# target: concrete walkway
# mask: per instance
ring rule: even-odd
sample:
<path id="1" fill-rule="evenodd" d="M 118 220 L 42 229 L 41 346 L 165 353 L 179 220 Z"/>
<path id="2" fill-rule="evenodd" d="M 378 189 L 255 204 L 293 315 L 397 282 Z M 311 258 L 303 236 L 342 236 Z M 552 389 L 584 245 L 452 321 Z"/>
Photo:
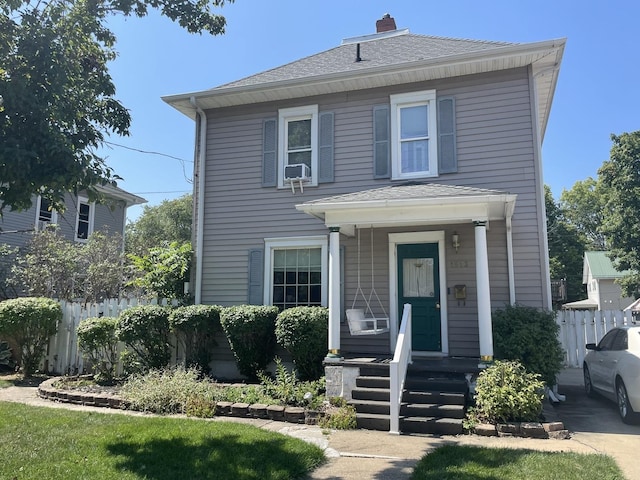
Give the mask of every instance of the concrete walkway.
<path id="1" fill-rule="evenodd" d="M 635 456 L 640 449 L 640 426 L 626 426 L 617 419 L 615 405 L 603 401 L 589 406 L 589 431 L 569 414 L 581 409 L 583 401 L 579 394 L 582 383 L 581 370 L 563 372 L 560 378 L 560 394 L 564 387 L 571 392 L 565 404 L 555 409 L 562 421 L 565 415 L 571 420 L 565 426 L 575 432 L 572 439 L 566 440 L 483 437 L 469 435 L 436 437 L 428 436 L 391 435 L 385 432 L 361 430 L 323 432 L 319 427 L 262 420 L 225 417 L 214 421 L 234 421 L 251 424 L 261 428 L 279 432 L 311 442 L 323 448 L 328 458 L 327 463 L 310 474 L 309 479 L 341 480 L 359 479 L 408 479 L 417 461 L 435 448 L 446 444 L 475 445 L 489 447 L 521 448 L 550 451 L 571 451 L 583 453 L 605 453 L 615 458 L 629 480 L 640 480 L 640 474 L 637 470 Z M 133 412 L 50 402 L 39 398 L 34 387 L 10 387 L 0 390 L 0 401 L 10 401 L 53 408 L 62 408 L 107 413 L 144 415 Z M 592 408 L 597 408 L 612 415 L 594 414 Z"/>

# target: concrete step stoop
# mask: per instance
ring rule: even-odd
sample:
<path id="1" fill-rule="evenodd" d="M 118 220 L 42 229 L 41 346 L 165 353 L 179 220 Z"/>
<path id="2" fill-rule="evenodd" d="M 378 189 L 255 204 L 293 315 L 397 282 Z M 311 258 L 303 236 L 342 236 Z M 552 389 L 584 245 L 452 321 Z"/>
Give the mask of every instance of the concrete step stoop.
<path id="1" fill-rule="evenodd" d="M 421 369 L 410 369 L 407 373 L 400 414 L 400 432 L 407 433 L 447 435 L 455 435 L 463 432 L 462 422 L 465 416 L 468 387 L 463 374 L 456 372 L 432 372 Z M 390 429 L 390 393 L 388 371 L 376 370 L 378 371 L 367 371 L 356 379 L 356 387 L 352 391 L 352 399 L 349 403 L 355 408 L 358 428 L 385 431 Z"/>

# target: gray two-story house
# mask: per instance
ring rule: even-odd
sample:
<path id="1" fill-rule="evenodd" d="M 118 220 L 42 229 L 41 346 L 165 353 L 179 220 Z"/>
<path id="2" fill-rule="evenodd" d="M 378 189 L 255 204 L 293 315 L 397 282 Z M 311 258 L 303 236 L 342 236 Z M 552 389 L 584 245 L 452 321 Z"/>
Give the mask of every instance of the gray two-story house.
<path id="1" fill-rule="evenodd" d="M 378 21 L 375 34 L 345 39 L 333 49 L 209 90 L 164 97 L 165 102 L 196 121 L 195 211 L 195 298 L 198 303 L 228 305 L 250 303 L 289 307 L 299 305 L 327 305 L 330 312 L 328 360 L 360 356 L 389 358 L 394 354 L 405 304 L 412 305 L 412 356 L 493 358 L 491 310 L 515 303 L 550 309 L 551 301 L 545 219 L 541 149 L 566 40 L 560 39 L 526 44 L 433 37 L 399 29 L 388 15 Z"/>

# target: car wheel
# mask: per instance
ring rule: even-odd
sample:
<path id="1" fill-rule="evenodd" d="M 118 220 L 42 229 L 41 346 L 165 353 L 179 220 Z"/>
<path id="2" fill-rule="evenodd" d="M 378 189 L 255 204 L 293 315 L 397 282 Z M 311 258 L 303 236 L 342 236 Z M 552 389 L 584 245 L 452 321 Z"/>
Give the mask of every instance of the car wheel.
<path id="1" fill-rule="evenodd" d="M 627 391 L 624 383 L 622 379 L 618 379 L 616 383 L 616 394 L 619 414 L 623 422 L 629 424 L 634 423 L 635 418 L 635 414 L 629 402 Z"/>
<path id="2" fill-rule="evenodd" d="M 593 385 L 591 379 L 590 372 L 588 367 L 585 362 L 583 366 L 583 370 L 584 384 L 585 392 L 587 396 L 592 397 L 596 394 L 595 393 L 593 389 Z"/>

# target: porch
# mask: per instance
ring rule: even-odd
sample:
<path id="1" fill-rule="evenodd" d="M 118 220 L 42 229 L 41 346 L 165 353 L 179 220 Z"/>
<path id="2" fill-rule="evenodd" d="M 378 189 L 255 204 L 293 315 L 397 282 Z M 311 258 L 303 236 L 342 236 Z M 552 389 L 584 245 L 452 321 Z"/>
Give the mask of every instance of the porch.
<path id="1" fill-rule="evenodd" d="M 409 302 L 413 307 L 412 349 L 415 356 L 478 356 L 485 361 L 493 358 L 491 315 L 491 303 L 515 303 L 515 286 L 511 221 L 517 196 L 498 191 L 458 186 L 417 183 L 413 182 L 315 200 L 296 205 L 297 209 L 321 219 L 329 229 L 328 299 L 329 315 L 329 336 L 327 362 L 341 362 L 350 351 L 367 356 L 386 354 L 393 355 L 396 351 L 403 305 Z M 363 294 L 369 298 L 361 308 L 367 321 L 384 316 L 386 329 L 375 323 L 369 334 L 385 333 L 374 340 L 375 335 L 357 336 L 352 327 L 346 332 L 344 312 L 360 291 L 362 282 L 370 289 Z M 508 295 L 492 299 L 490 269 L 495 272 L 497 267 L 501 283 L 498 289 Z M 366 259 L 361 263 L 361 234 L 364 230 L 365 234 L 365 250 Z M 365 269 L 371 280 L 361 281 L 361 265 L 371 261 Z M 345 263 L 341 248 L 346 244 L 352 253 Z M 380 310 L 376 313 L 369 303 L 378 300 Z M 498 225 L 489 236 L 490 225 Z M 465 245 L 458 252 L 462 236 Z M 490 248 L 497 253 L 490 259 Z M 352 259 L 357 248 L 357 263 Z M 342 349 L 343 341 L 351 348 Z M 387 347 L 380 344 L 383 337 Z"/>

